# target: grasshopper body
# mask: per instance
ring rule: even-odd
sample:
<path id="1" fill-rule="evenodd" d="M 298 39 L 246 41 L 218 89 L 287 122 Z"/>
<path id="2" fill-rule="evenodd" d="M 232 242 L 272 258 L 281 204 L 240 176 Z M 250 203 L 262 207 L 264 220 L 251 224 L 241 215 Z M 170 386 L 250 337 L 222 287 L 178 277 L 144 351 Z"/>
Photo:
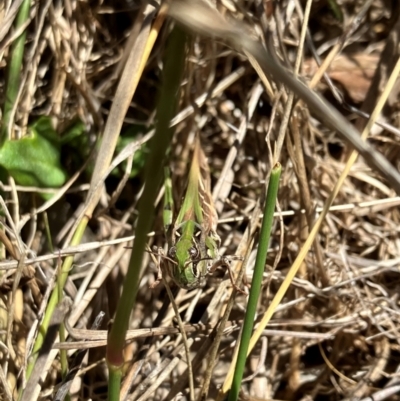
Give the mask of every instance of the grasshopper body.
<path id="1" fill-rule="evenodd" d="M 216 232 L 217 216 L 211 193 L 209 168 L 198 138 L 196 140 L 193 157 L 190 169 L 188 183 L 181 207 L 174 223 L 172 225 L 172 198 L 171 181 L 167 170 L 165 197 L 164 222 L 167 233 L 170 238 L 167 262 L 168 272 L 172 279 L 179 287 L 190 290 L 203 285 L 207 274 L 213 271 L 217 266 L 222 264 L 219 254 L 220 238 Z"/>

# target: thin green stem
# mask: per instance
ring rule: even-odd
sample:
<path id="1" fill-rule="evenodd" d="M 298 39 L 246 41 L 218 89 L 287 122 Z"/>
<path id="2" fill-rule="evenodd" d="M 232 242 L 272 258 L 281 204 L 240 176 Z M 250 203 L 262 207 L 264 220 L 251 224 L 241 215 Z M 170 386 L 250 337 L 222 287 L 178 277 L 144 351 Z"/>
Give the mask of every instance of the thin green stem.
<path id="1" fill-rule="evenodd" d="M 279 182 L 281 171 L 281 166 L 278 162 L 272 170 L 268 187 L 267 195 L 264 210 L 264 215 L 261 227 L 259 245 L 257 253 L 255 267 L 249 297 L 248 304 L 244 321 L 241 339 L 239 348 L 237 361 L 231 389 L 229 393 L 228 401 L 237 401 L 245 366 L 249 344 L 253 328 L 253 324 L 260 292 L 271 232 L 276 201 L 279 186 Z"/>
<path id="2" fill-rule="evenodd" d="M 48 329 L 53 312 L 59 301 L 59 294 L 60 288 L 64 288 L 69 273 L 75 256 L 68 256 L 64 261 L 61 269 L 60 276 L 58 279 L 58 283 L 50 297 L 42 323 L 39 329 L 37 338 L 35 342 L 29 364 L 27 365 L 26 378 L 29 379 L 36 361 L 39 351 L 41 348 Z M 87 225 L 87 219 L 84 219 L 77 229 L 71 242 L 71 246 L 79 244 L 81 240 Z"/>
<path id="3" fill-rule="evenodd" d="M 12 125 L 12 118 L 13 110 L 16 100 L 18 94 L 24 51 L 26 36 L 26 30 L 24 29 L 22 33 L 17 37 L 13 43 L 9 57 L 9 65 L 3 114 L 0 143 L 4 143 L 8 136 L 13 135 L 10 128 Z M 29 17 L 31 1 L 29 0 L 24 0 L 20 7 L 16 20 L 15 27 L 16 30 L 20 28 L 25 24 Z"/>
<path id="4" fill-rule="evenodd" d="M 67 375 L 68 371 L 68 358 L 66 350 L 60 350 L 61 376 L 62 374 L 63 381 Z M 63 289 L 61 281 L 61 273 L 60 275 L 59 273 L 57 282 L 58 290 L 58 301 L 59 305 L 62 302 L 63 298 Z M 59 327 L 59 334 L 60 342 L 65 342 L 66 340 L 66 334 L 65 327 L 63 323 L 61 323 Z M 60 258 L 58 267 L 61 272 L 61 260 Z"/>
<path id="5" fill-rule="evenodd" d="M 131 258 L 120 301 L 118 305 L 114 323 L 109 334 L 106 357 L 109 368 L 109 401 L 119 401 L 119 394 L 116 390 L 118 380 L 122 377 L 123 353 L 126 332 L 128 328 L 130 315 L 135 303 L 137 291 L 139 286 L 139 278 L 143 256 L 147 240 L 147 234 L 150 230 L 155 210 L 154 204 L 163 172 L 163 160 L 171 143 L 173 131 L 169 127 L 170 121 L 174 117 L 179 97 L 178 95 L 184 64 L 186 35 L 180 28 L 176 27 L 171 32 L 166 52 L 166 61 L 164 67 L 164 78 L 157 108 L 157 118 L 156 131 L 151 144 L 151 150 L 146 165 L 144 190 L 138 206 L 138 219 L 136 229 L 136 235 L 132 250 Z"/>
<path id="6" fill-rule="evenodd" d="M 122 375 L 122 371 L 123 370 L 118 367 L 115 368 L 109 367 L 109 378 L 108 395 L 108 399 L 111 400 L 119 401 L 120 399 L 120 388 Z"/>

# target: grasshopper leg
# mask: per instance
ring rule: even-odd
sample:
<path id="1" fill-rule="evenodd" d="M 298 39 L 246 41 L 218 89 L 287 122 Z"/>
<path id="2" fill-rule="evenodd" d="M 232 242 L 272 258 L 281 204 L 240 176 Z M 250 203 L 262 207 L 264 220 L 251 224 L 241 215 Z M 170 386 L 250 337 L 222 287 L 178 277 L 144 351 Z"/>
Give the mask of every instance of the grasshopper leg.
<path id="1" fill-rule="evenodd" d="M 157 277 L 155 281 L 151 284 L 149 286 L 150 289 L 153 289 L 157 287 L 162 280 L 163 275 L 161 265 L 161 259 L 162 259 L 164 255 L 164 251 L 162 247 L 156 248 L 155 246 L 154 253 L 157 254 L 157 262 L 155 263 L 157 267 Z"/>
<path id="2" fill-rule="evenodd" d="M 235 280 L 234 274 L 232 270 L 230 262 L 232 261 L 230 260 L 243 260 L 243 258 L 238 256 L 231 256 L 229 257 L 225 256 L 221 256 L 219 260 L 212 265 L 209 270 L 209 273 L 213 273 L 217 268 L 221 266 L 226 268 L 228 271 L 231 282 L 233 287 L 239 292 L 245 295 L 247 295 L 247 293 L 240 288 L 240 287 L 236 285 Z"/>

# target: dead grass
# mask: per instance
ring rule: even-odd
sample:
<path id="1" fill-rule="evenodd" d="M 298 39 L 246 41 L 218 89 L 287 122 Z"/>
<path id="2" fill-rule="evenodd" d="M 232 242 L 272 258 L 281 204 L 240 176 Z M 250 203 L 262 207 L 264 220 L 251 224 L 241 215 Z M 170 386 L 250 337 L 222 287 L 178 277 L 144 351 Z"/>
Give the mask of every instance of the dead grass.
<path id="1" fill-rule="evenodd" d="M 360 159 L 355 163 L 300 270 L 250 358 L 242 388 L 246 394 L 263 399 L 294 400 L 358 400 L 376 394 L 379 399 L 400 400 L 399 295 L 400 282 L 399 199 L 388 183 Z M 4 186 L 10 217 L 5 219 L 6 234 L 2 235 L 8 259 L 1 263 L 1 358 L 0 377 L 4 400 L 15 398 L 23 385 L 27 359 L 59 265 L 58 257 L 76 252 L 76 259 L 64 292 L 74 303 L 67 323 L 68 341 L 55 341 L 54 348 L 89 350 L 70 389 L 71 400 L 106 399 L 107 372 L 104 360 L 107 322 L 113 317 L 130 256 L 126 248 L 134 232 L 136 204 L 140 194 L 140 177 L 128 180 L 114 204 L 108 205 L 121 177 L 110 176 L 82 245 L 64 250 L 63 245 L 84 201 L 90 177 L 82 172 L 55 203 L 39 210 L 40 200 L 11 181 Z M 219 42 L 194 36 L 189 47 L 180 113 L 177 117 L 172 162 L 177 199 L 184 189 L 193 135 L 199 129 L 214 181 L 214 195 L 220 219 L 219 231 L 226 254 L 250 254 L 245 275 L 251 280 L 255 252 L 248 248 L 252 236 L 243 240 L 251 216 L 262 197 L 288 95 L 282 86 L 270 81 L 267 89 L 245 57 Z M 37 116 L 49 115 L 60 133 L 78 117 L 86 124 L 88 141 L 93 148 L 104 127 L 123 67 L 138 32 L 134 25 L 139 9 L 124 1 L 84 2 L 43 1 L 33 4 L 22 79 L 23 84 L 15 120 L 22 133 Z M 304 103 L 296 102 L 287 128 L 279 160 L 283 166 L 278 210 L 258 313 L 262 316 L 301 248 L 343 168 L 351 149 L 333 132 L 313 119 Z M 132 400 L 169 400 L 188 390 L 185 358 L 179 329 L 174 326 L 172 307 L 162 317 L 160 311 L 167 297 L 163 286 L 148 290 L 156 275 L 155 265 L 147 255 L 136 307 L 132 314 L 123 395 Z M 360 129 L 366 124 L 357 112 L 358 108 L 370 114 L 399 55 L 398 30 L 400 9 L 396 3 L 374 1 L 328 71 L 333 89 L 324 80 L 315 87 Z M 192 347 L 195 387 L 201 388 L 218 322 L 225 311 L 231 291 L 230 281 L 218 274 L 208 279 L 206 288 L 188 293 L 181 291 L 176 297 L 188 338 L 194 340 Z M 298 2 L 247 2 L 220 3 L 219 10 L 231 18 L 242 19 L 262 41 L 261 31 L 269 26 L 276 50 L 286 65 L 293 66 L 301 28 Z M 162 55 L 168 28 L 163 26 L 127 113 L 123 131 L 135 124 L 141 125 L 142 135 L 153 125 L 156 94 L 160 81 Z M 365 2 L 340 1 L 346 23 L 339 23 L 326 1 L 314 1 L 308 27 L 317 52 L 322 61 Z M 219 346 L 216 364 L 211 375 L 208 397 L 213 400 L 226 375 L 246 306 L 246 296 L 237 294 Z M 399 118 L 398 85 L 395 86 L 379 119 L 386 127 L 374 126 L 369 142 L 398 168 Z M 53 355 L 43 366 L 40 399 L 52 399 L 62 380 L 59 356 Z M 8 53 L 13 36 L 12 27 L 2 35 L 0 82 L 4 89 Z M 316 72 L 315 59 L 307 46 L 299 76 L 309 81 Z M 160 205 L 150 245 L 164 246 Z M 45 231 L 44 212 L 48 217 L 55 248 L 62 251 L 52 253 Z M 87 330 L 101 310 L 106 314 L 98 330 Z M 70 154 L 62 155 L 71 175 L 77 171 Z M 3 9 L 3 26 L 13 16 Z M 344 96 L 340 105 L 337 94 L 333 90 Z M 17 265 L 23 252 L 26 258 Z"/>

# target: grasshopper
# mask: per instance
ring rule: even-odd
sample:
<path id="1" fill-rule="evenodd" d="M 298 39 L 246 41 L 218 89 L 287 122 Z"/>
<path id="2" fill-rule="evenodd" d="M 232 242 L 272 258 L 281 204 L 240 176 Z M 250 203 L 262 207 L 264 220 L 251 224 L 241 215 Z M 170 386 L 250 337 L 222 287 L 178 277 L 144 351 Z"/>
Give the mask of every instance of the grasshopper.
<path id="1" fill-rule="evenodd" d="M 163 218 L 166 233 L 169 240 L 169 248 L 165 259 L 168 273 L 172 279 L 179 287 L 189 290 L 197 288 L 203 285 L 208 274 L 213 272 L 218 267 L 222 265 L 229 266 L 229 261 L 224 257 L 219 257 L 219 249 L 221 241 L 216 231 L 218 217 L 214 205 L 211 192 L 210 174 L 206 158 L 202 149 L 198 138 L 196 137 L 193 155 L 189 173 L 187 188 L 180 208 L 176 218 L 173 223 L 173 202 L 170 173 L 168 168 L 165 169 L 166 178 L 165 183 L 164 210 Z"/>

